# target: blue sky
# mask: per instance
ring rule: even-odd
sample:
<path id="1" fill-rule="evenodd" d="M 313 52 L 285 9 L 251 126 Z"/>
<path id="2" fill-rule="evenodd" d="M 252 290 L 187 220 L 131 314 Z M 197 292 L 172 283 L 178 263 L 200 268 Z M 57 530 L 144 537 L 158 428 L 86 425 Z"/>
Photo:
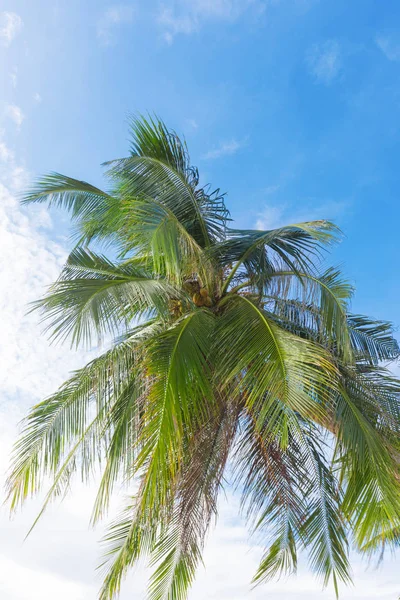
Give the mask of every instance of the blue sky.
<path id="1" fill-rule="evenodd" d="M 7 138 L 32 174 L 56 170 L 101 183 L 100 162 L 127 153 L 126 114 L 136 111 L 155 111 L 187 138 L 193 159 L 206 180 L 228 192 L 228 203 L 234 217 L 243 226 L 252 228 L 262 212 L 286 222 L 298 217 L 333 218 L 341 225 L 347 237 L 333 258 L 342 263 L 358 289 L 355 309 L 396 320 L 398 281 L 395 274 L 399 205 L 397 201 L 400 98 L 400 5 L 397 1 L 345 0 L 205 0 L 112 4 L 102 1 L 35 1 L 12 0 L 9 8 L 22 17 L 23 25 L 15 41 L 1 54 L 4 103 L 18 106 L 25 117 L 19 131 L 11 130 Z M 371 289 L 371 279 L 380 279 L 379 292 L 385 288 L 385 300 Z"/>
<path id="2" fill-rule="evenodd" d="M 26 301 L 36 298 L 57 273 L 67 250 L 65 219 L 42 210 L 22 211 L 14 198 L 36 175 L 55 170 L 102 186 L 101 162 L 127 154 L 127 115 L 134 112 L 156 112 L 167 124 L 186 136 L 194 164 L 200 168 L 202 180 L 227 192 L 227 203 L 238 226 L 267 228 L 301 220 L 325 218 L 334 220 L 344 230 L 344 239 L 328 260 L 341 265 L 357 289 L 353 310 L 400 323 L 398 264 L 400 109 L 400 3 L 393 0 L 182 0 L 160 2 L 72 0 L 3 0 L 0 12 L 0 102 L 1 249 L 4 260 L 0 272 L 10 283 L 0 302 L 8 342 L 0 352 L 2 363 L 4 439 L 12 440 L 16 420 L 30 404 L 63 380 L 68 370 L 86 358 L 83 354 L 74 356 L 65 349 L 49 349 L 34 322 L 24 316 Z M 95 598 L 94 576 L 85 574 L 84 583 L 75 582 L 70 554 L 77 551 L 71 538 L 65 545 L 66 568 L 60 573 L 50 559 L 37 562 L 38 547 L 45 557 L 46 536 L 65 519 L 78 531 L 85 527 L 82 515 L 74 522 L 77 510 L 52 515 L 40 545 L 21 550 L 0 541 L 0 556 L 6 556 L 12 578 L 53 577 L 49 594 L 59 594 L 60 584 L 90 586 L 68 590 L 69 599 Z M 348 598 L 396 598 L 393 562 L 369 579 L 363 570 Z M 227 519 L 213 542 L 215 554 L 224 550 L 237 566 L 231 533 L 242 525 Z M 0 583 L 4 600 L 34 599 L 32 594 L 10 584 L 11 576 Z M 272 589 L 272 600 L 299 597 L 296 586 Z M 223 596 L 223 573 L 209 576 L 220 597 L 233 599 L 233 595 Z M 297 579 L 307 598 L 314 598 L 310 579 Z M 96 549 L 91 537 L 87 543 L 95 565 Z M 30 515 L 17 522 L 21 537 Z M 242 591 L 236 598 L 262 598 Z M 213 597 L 197 591 L 194 600 Z M 244 533 L 239 544 L 247 545 Z"/>

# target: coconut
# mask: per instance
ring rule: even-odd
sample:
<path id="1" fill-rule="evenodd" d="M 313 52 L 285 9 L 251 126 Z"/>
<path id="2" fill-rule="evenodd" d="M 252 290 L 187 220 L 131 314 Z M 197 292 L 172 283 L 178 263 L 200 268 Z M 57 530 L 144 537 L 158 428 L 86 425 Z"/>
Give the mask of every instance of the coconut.
<path id="1" fill-rule="evenodd" d="M 199 293 L 195 293 L 192 298 L 194 303 L 198 306 L 201 306 L 203 304 L 203 300 L 201 295 Z"/>

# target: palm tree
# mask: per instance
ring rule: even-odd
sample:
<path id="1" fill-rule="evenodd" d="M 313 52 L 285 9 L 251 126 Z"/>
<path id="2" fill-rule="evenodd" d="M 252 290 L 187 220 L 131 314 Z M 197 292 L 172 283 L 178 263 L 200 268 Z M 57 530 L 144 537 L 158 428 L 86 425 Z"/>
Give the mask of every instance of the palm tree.
<path id="1" fill-rule="evenodd" d="M 92 518 L 94 524 L 106 514 L 115 483 L 125 483 L 131 495 L 106 535 L 105 576 L 100 599 L 112 599 L 118 593 L 123 576 L 139 557 L 146 556 L 154 569 L 149 585 L 149 599 L 185 599 L 201 558 L 207 531 L 217 512 L 217 498 L 229 471 L 251 529 L 262 539 L 266 549 L 254 578 L 255 584 L 295 571 L 299 549 L 307 551 L 311 568 L 326 584 L 350 581 L 348 542 L 366 553 L 395 545 L 400 540 L 400 484 L 399 480 L 400 384 L 383 365 L 400 355 L 390 324 L 348 312 L 353 289 L 336 268 L 322 269 L 322 251 L 339 237 L 337 227 L 326 221 L 299 223 L 268 231 L 232 229 L 222 193 L 200 185 L 198 171 L 191 166 L 186 145 L 158 119 L 140 118 L 132 120 L 130 156 L 106 164 L 111 187 L 107 193 L 89 184 L 55 173 L 43 178 L 25 198 L 25 203 L 42 202 L 71 211 L 77 243 L 58 279 L 34 307 L 42 310 L 53 340 L 68 338 L 76 345 L 114 339 L 108 350 L 74 374 L 57 392 L 31 409 L 15 448 L 8 488 L 12 510 L 41 488 L 48 476 L 53 480 L 44 505 L 67 490 L 75 472 L 88 481 L 96 468 L 102 473 Z"/>

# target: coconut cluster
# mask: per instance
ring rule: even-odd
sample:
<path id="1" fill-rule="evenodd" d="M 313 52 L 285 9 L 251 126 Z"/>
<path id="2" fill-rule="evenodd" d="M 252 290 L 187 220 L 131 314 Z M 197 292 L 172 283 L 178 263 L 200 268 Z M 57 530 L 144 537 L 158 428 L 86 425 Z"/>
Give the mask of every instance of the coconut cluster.
<path id="1" fill-rule="evenodd" d="M 175 300 L 171 302 L 170 307 L 171 311 L 176 318 L 180 317 L 183 313 L 183 306 L 182 301 L 178 300 Z"/>
<path id="2" fill-rule="evenodd" d="M 202 306 L 211 307 L 212 305 L 212 301 L 206 288 L 200 288 L 199 292 L 194 294 L 192 299 L 195 304 L 195 305 L 200 307 Z"/>

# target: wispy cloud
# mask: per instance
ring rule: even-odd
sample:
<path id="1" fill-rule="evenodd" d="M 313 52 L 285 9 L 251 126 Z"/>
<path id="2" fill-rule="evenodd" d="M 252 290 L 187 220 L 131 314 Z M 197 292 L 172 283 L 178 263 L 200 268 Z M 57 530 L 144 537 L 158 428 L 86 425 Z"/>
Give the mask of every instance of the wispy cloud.
<path id="1" fill-rule="evenodd" d="M 8 163 L 14 159 L 14 154 L 12 150 L 3 142 L 0 142 L 0 163 Z"/>
<path id="2" fill-rule="evenodd" d="M 0 138 L 0 189 L 7 187 L 7 188 L 10 193 L 20 192 L 28 184 L 28 173 L 24 167 L 16 162 L 14 151 Z M 1 237 L 0 235 L 0 250 L 1 248 Z M 1 135 L 4 132 L 0 132 Z"/>
<path id="3" fill-rule="evenodd" d="M 188 126 L 192 129 L 198 129 L 198 124 L 196 120 L 192 118 L 188 118 L 190 119 L 186 119 L 186 122 Z"/>
<path id="4" fill-rule="evenodd" d="M 3 46 L 9 46 L 15 37 L 20 31 L 22 29 L 23 23 L 22 19 L 17 13 L 5 11 L 0 13 L 0 40 Z"/>
<path id="5" fill-rule="evenodd" d="M 378 47 L 390 61 L 400 61 L 400 36 L 396 37 L 392 35 L 380 35 L 376 37 L 375 41 Z"/>
<path id="6" fill-rule="evenodd" d="M 217 159 L 226 156 L 235 154 L 244 144 L 234 139 L 230 140 L 232 141 L 222 143 L 217 147 L 206 152 L 201 158 L 205 160 L 213 159 Z"/>
<path id="7" fill-rule="evenodd" d="M 7 117 L 9 118 L 16 124 L 17 128 L 20 128 L 25 117 L 20 107 L 14 104 L 10 104 L 6 106 L 5 111 Z"/>
<path id="8" fill-rule="evenodd" d="M 314 77 L 316 81 L 328 85 L 332 83 L 336 79 L 340 72 L 342 65 L 341 48 L 339 43 L 335 40 L 327 40 L 326 42 L 319 44 L 315 44 L 309 51 L 307 57 L 307 62 L 310 72 Z"/>
<path id="9" fill-rule="evenodd" d="M 197 19 L 189 15 L 181 14 L 183 15 L 177 15 L 172 8 L 163 8 L 158 18 L 158 22 L 164 30 L 164 38 L 167 43 L 171 44 L 177 34 L 191 34 L 197 29 L 198 25 Z"/>
<path id="10" fill-rule="evenodd" d="M 10 77 L 13 88 L 15 88 L 17 87 L 18 77 L 18 71 L 17 67 L 14 67 L 11 72 L 10 75 Z"/>
<path id="11" fill-rule="evenodd" d="M 263 193 L 266 195 L 271 195 L 275 193 L 279 190 L 281 186 L 278 184 L 274 185 L 271 185 L 264 188 Z"/>
<path id="12" fill-rule="evenodd" d="M 171 45 L 176 35 L 181 34 L 189 35 L 199 30 L 206 21 L 219 21 L 232 22 L 236 20 L 245 12 L 250 9 L 261 13 L 265 10 L 266 2 L 261 0 L 178 0 L 173 7 L 163 5 L 158 16 L 158 22 L 163 31 L 163 38 Z"/>
<path id="13" fill-rule="evenodd" d="M 134 15 L 134 6 L 122 4 L 124 5 L 113 5 L 106 9 L 106 10 L 99 19 L 97 25 L 97 36 L 101 44 L 106 46 L 113 45 L 116 41 L 116 28 L 121 25 L 131 23 Z"/>
<path id="14" fill-rule="evenodd" d="M 322 219 L 333 220 L 343 215 L 349 208 L 350 203 L 346 201 L 335 201 L 331 200 L 318 204 L 305 203 L 301 209 L 297 209 L 284 203 L 280 204 L 269 204 L 257 215 L 257 219 L 255 225 L 256 229 L 265 230 L 278 228 L 291 223 L 298 223 Z"/>
<path id="15" fill-rule="evenodd" d="M 40 103 L 42 102 L 42 98 L 40 94 L 37 92 L 33 95 L 33 100 L 34 98 L 35 102 Z"/>
<path id="16" fill-rule="evenodd" d="M 82 364 L 84 353 L 71 351 L 66 347 L 51 345 L 41 331 L 37 315 L 27 314 L 27 309 L 30 302 L 42 296 L 45 289 L 58 275 L 67 255 L 67 250 L 47 235 L 51 224 L 48 211 L 42 206 L 31 206 L 27 212 L 21 206 L 15 193 L 22 188 L 26 189 L 28 173 L 16 160 L 14 152 L 0 139 L 0 251 L 2 258 L 0 262 L 0 277 L 7 282 L 0 295 L 0 311 L 2 315 L 2 342 L 0 346 L 0 387 L 2 391 L 2 400 L 0 410 L 0 484 L 3 488 L 3 475 L 9 467 L 9 459 L 12 445 L 16 439 L 18 423 L 29 406 L 56 389 L 69 373 Z M 74 568 L 77 578 L 68 582 L 68 576 L 51 563 L 52 558 L 46 550 L 46 544 L 51 544 L 51 536 L 46 537 L 46 526 L 41 530 L 39 546 L 33 551 L 41 554 L 42 565 L 34 565 L 33 554 L 29 547 L 21 549 L 21 543 L 37 510 L 37 505 L 28 507 L 26 514 L 11 522 L 5 510 L 0 513 L 0 572 L 8 575 L 1 578 L 2 597 L 12 600 L 19 598 L 29 598 L 33 600 L 49 600 L 56 597 L 61 600 L 95 597 L 95 585 L 88 586 L 79 581 L 79 569 Z M 63 529 L 63 519 L 71 525 L 74 521 L 64 508 L 61 512 L 60 525 Z M 82 561 L 88 550 L 87 537 L 82 543 Z M 15 531 L 18 541 L 15 545 L 11 540 L 11 530 Z M 95 535 L 90 553 L 93 557 L 96 552 Z M 64 539 L 68 546 L 68 527 Z M 86 505 L 80 496 L 81 510 Z"/>
<path id="17" fill-rule="evenodd" d="M 284 224 L 285 221 L 284 216 L 286 207 L 281 205 L 279 206 L 269 206 L 264 207 L 263 211 L 258 214 L 258 218 L 255 224 L 256 229 L 263 230 L 270 229 L 274 229 L 279 227 Z"/>

